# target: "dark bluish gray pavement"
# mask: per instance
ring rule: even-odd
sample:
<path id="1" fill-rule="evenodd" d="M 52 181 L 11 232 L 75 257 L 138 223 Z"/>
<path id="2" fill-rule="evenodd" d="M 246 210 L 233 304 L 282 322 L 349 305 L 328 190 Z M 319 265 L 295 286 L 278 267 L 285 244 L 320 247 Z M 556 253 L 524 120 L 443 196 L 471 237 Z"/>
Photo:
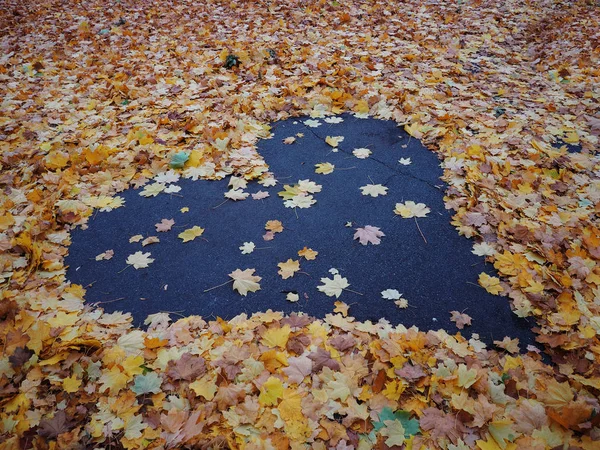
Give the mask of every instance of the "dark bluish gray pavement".
<path id="1" fill-rule="evenodd" d="M 344 116 L 341 124 L 329 124 L 320 119 L 321 127 L 311 129 L 302 123 L 308 118 L 287 120 L 273 124 L 274 138 L 259 142 L 259 149 L 279 182 L 275 187 L 266 188 L 249 182 L 247 192 L 267 190 L 271 197 L 261 200 L 229 201 L 215 209 L 224 199 L 228 181 L 179 181 L 182 197 L 162 193 L 150 199 L 139 196 L 139 190 L 131 189 L 121 194 L 126 200 L 126 205 L 111 212 L 99 212 L 89 221 L 89 230 L 74 230 L 67 263 L 69 280 L 88 287 L 86 299 L 90 302 L 108 302 L 101 305 L 107 311 L 131 311 L 136 325 L 141 325 L 148 314 L 165 311 L 186 315 L 196 314 L 208 319 L 219 316 L 228 319 L 242 312 L 250 313 L 270 309 L 287 312 L 302 311 L 319 318 L 331 312 L 336 299 L 317 291 L 321 276 L 330 278 L 329 269 L 336 268 L 362 296 L 345 290 L 339 299 L 350 305 L 350 314 L 358 319 L 376 321 L 383 317 L 394 324 L 417 325 L 421 330 L 444 328 L 451 332 L 458 330 L 450 319 L 450 311 L 457 310 L 472 316 L 473 324 L 462 331 L 466 336 L 477 332 L 486 343 L 507 336 L 520 338 L 522 344 L 534 343 L 533 323 L 516 317 L 511 311 L 507 297 L 493 296 L 477 285 L 478 276 L 483 271 L 494 275 L 493 267 L 471 252 L 473 241 L 460 236 L 450 224 L 451 215 L 443 205 L 444 185 L 439 179 L 442 173 L 437 157 L 392 122 Z M 322 186 L 322 192 L 313 194 L 318 203 L 307 209 L 287 209 L 277 194 L 285 184 L 294 184 L 308 178 Z M 206 293 L 202 291 L 230 280 L 228 274 L 238 269 L 254 268 L 261 278 L 261 290 L 242 298 L 229 284 Z M 403 219 L 393 213 L 395 203 L 409 200 L 425 203 L 432 211 L 418 222 L 427 243 L 422 238 L 413 219 Z M 315 261 L 300 261 L 301 272 L 285 281 L 278 274 L 278 263 L 298 258 L 297 252 L 305 246 L 320 252 Z M 385 233 L 380 245 L 362 245 L 353 239 L 354 227 L 377 226 Z M 127 256 L 137 251 L 150 252 L 155 260 L 147 269 L 125 268 Z M 285 230 L 268 243 L 262 239 L 267 220 L 281 220 Z M 380 292 L 387 289 L 397 289 L 409 303 L 409 308 L 400 309 L 390 300 L 382 299 Z M 195 225 L 205 228 L 203 238 L 184 244 L 176 234 Z M 388 195 L 375 198 L 362 195 L 359 187 L 370 183 L 388 186 Z M 160 237 L 161 242 L 142 248 L 141 243 L 128 243 L 129 237 L 137 234 Z M 154 225 L 164 218 L 176 220 L 171 232 L 156 233 Z M 335 171 L 328 175 L 315 174 L 315 163 L 334 163 Z M 244 256 L 238 247 L 246 241 L 253 241 L 261 249 Z M 345 136 L 336 153 L 325 141 L 326 136 Z M 366 147 L 373 152 L 369 159 L 359 159 L 352 155 L 352 149 Z M 116 254 L 110 261 L 95 261 L 94 256 L 111 248 Z M 285 297 L 290 290 L 300 294 L 300 302 L 290 304 Z M 282 139 L 304 132 L 293 145 L 284 145 Z M 398 163 L 398 158 L 411 158 L 412 163 L 406 167 Z M 180 208 L 190 207 L 189 213 L 181 214 Z M 352 229 L 344 225 L 353 222 Z"/>

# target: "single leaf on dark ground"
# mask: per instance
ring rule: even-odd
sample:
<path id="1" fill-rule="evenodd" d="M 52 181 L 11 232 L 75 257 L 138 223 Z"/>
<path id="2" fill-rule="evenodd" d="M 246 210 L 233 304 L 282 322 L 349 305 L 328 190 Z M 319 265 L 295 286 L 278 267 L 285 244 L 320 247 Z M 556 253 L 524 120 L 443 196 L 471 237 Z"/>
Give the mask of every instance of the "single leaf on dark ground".
<path id="1" fill-rule="evenodd" d="M 476 284 L 481 271 L 496 275 L 483 257 L 472 254 L 473 241 L 460 236 L 451 224 L 451 214 L 443 204 L 444 185 L 439 178 L 442 173 L 437 156 L 391 121 L 360 119 L 344 113 L 342 123 L 332 124 L 318 118 L 322 125 L 316 129 L 305 126 L 303 118 L 273 123 L 274 139 L 259 141 L 258 146 L 279 184 L 268 188 L 251 181 L 246 188 L 249 193 L 267 190 L 272 194 L 259 202 L 248 199 L 236 202 L 229 201 L 215 209 L 229 189 L 229 178 L 219 181 L 179 181 L 181 197 L 164 194 L 151 198 L 140 197 L 139 190 L 124 191 L 125 207 L 91 217 L 88 230 L 75 229 L 67 263 L 69 280 L 86 286 L 94 282 L 85 295 L 90 303 L 124 297 L 122 301 L 103 304 L 104 309 L 131 311 L 138 325 L 149 314 L 164 310 L 207 317 L 218 316 L 229 319 L 242 312 L 277 310 L 286 312 L 301 311 L 321 318 L 333 310 L 336 299 L 316 290 L 322 277 L 332 278 L 328 270 L 334 266 L 350 284 L 350 288 L 365 296 L 343 290 L 339 298 L 350 306 L 349 314 L 360 320 L 377 321 L 381 318 L 408 326 L 416 325 L 421 329 L 455 329 L 449 311 L 468 311 L 474 322 L 465 334 L 477 333 L 489 344 L 506 336 L 518 337 L 523 344 L 534 344 L 529 322 L 511 313 L 508 298 L 491 295 Z M 142 270 L 129 270 L 119 275 L 124 259 L 139 248 L 125 237 L 137 234 L 152 235 L 165 217 L 175 220 L 179 229 L 160 233 L 160 243 L 152 246 L 153 264 Z M 276 193 L 282 190 L 284 184 L 295 185 L 300 180 L 310 180 L 323 186 L 310 209 L 286 208 Z M 234 269 L 252 267 L 261 278 L 260 289 L 243 298 L 229 286 L 202 292 L 225 281 Z M 305 246 L 320 252 L 315 260 L 301 262 L 301 272 L 285 280 L 278 275 L 277 264 L 295 257 Z M 432 210 L 415 225 L 414 219 L 404 219 L 393 213 L 396 204 L 408 201 L 424 204 Z M 386 234 L 379 245 L 362 245 L 353 239 L 355 228 L 374 223 Z M 380 292 L 391 287 L 398 289 L 411 307 L 403 309 L 380 297 Z M 198 239 L 182 245 L 176 234 L 196 224 L 202 224 L 204 240 Z M 359 187 L 375 183 L 387 186 L 387 196 L 363 196 Z M 269 243 L 262 241 L 266 222 L 281 221 L 283 228 Z M 336 166 L 336 171 L 327 175 L 314 174 L 314 165 L 327 160 Z M 99 265 L 90 259 L 108 248 L 115 248 L 115 257 Z M 256 246 L 268 248 L 242 255 L 239 248 L 244 242 L 263 242 Z M 333 135 L 346 137 L 335 153 L 324 139 Z M 354 148 L 368 148 L 373 152 L 368 159 L 358 159 L 351 154 Z M 281 139 L 301 132 L 305 135 L 292 146 L 284 145 Z M 290 303 L 282 292 L 297 292 L 301 300 Z M 410 158 L 412 163 L 407 166 L 397 164 L 400 157 Z M 190 205 L 190 211 L 183 215 L 179 209 Z"/>

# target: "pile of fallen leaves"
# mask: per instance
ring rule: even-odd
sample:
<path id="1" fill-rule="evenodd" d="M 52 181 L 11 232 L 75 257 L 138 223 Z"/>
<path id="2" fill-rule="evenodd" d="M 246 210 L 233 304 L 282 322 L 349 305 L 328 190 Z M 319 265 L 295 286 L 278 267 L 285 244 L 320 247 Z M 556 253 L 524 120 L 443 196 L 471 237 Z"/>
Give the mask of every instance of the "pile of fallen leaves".
<path id="1" fill-rule="evenodd" d="M 596 215 L 600 210 L 598 139 L 600 132 L 600 9 L 594 1 L 371 1 L 205 2 L 5 1 L 0 9 L 0 165 L 0 281 L 3 287 L 0 308 L 0 439 L 2 448 L 366 448 L 593 449 L 600 447 L 600 341 L 600 232 Z M 302 114 L 321 117 L 346 111 L 394 120 L 439 153 L 445 172 L 447 207 L 455 210 L 454 223 L 459 232 L 482 243 L 502 279 L 487 286 L 509 299 L 517 315 L 535 317 L 540 341 L 554 362 L 546 366 L 535 352 L 520 355 L 515 342 L 506 338 L 499 350 L 489 350 L 479 341 L 439 331 L 426 333 L 386 324 L 358 323 L 338 312 L 322 320 L 270 312 L 208 323 L 196 316 L 173 322 L 163 313 L 148 318 L 146 331 L 133 328 L 129 314 L 107 314 L 84 303 L 85 289 L 67 282 L 63 263 L 72 226 L 83 226 L 95 208 L 110 208 L 118 191 L 143 186 L 170 167 L 193 179 L 239 174 L 250 180 L 270 175 L 255 147 L 257 139 L 269 136 L 268 122 Z"/>

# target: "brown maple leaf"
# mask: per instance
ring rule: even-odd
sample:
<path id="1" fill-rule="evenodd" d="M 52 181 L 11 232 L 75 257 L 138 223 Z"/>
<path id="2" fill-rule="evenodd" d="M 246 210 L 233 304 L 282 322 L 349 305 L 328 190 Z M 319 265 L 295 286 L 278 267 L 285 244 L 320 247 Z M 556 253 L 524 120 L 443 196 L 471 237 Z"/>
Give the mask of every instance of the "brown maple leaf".
<path id="1" fill-rule="evenodd" d="M 171 377 L 174 380 L 180 380 L 191 381 L 202 376 L 206 373 L 206 366 L 204 358 L 200 356 L 195 356 L 188 352 L 183 354 L 177 361 L 173 360 L 169 361 L 167 369 L 167 375 Z"/>
<path id="2" fill-rule="evenodd" d="M 338 362 L 331 357 L 331 353 L 323 348 L 319 347 L 316 351 L 309 354 L 308 356 L 314 363 L 313 367 L 313 371 L 316 373 L 320 371 L 324 367 L 328 367 L 333 370 L 340 370 L 340 366 Z"/>
<path id="3" fill-rule="evenodd" d="M 311 323 L 314 319 L 310 316 L 303 314 L 301 315 L 295 312 L 293 312 L 287 317 L 281 320 L 282 326 L 288 324 L 292 330 L 295 331 Z"/>
<path id="4" fill-rule="evenodd" d="M 51 419 L 43 419 L 40 423 L 38 429 L 38 434 L 42 437 L 49 440 L 54 440 L 61 434 L 69 431 L 71 426 L 71 422 L 67 418 L 65 411 L 61 410 L 57 411 Z"/>
<path id="5" fill-rule="evenodd" d="M 226 385 L 220 386 L 213 400 L 217 403 L 218 408 L 222 411 L 226 410 L 230 406 L 237 404 L 246 394 L 244 388 L 234 384 Z"/>
<path id="6" fill-rule="evenodd" d="M 454 322 L 455 322 L 456 326 L 458 329 L 462 329 L 466 326 L 470 326 L 472 318 L 466 314 L 462 313 L 458 311 L 451 311 L 451 316 L 450 320 Z"/>
<path id="7" fill-rule="evenodd" d="M 329 340 L 329 344 L 337 350 L 342 352 L 356 345 L 357 341 L 352 335 L 348 333 L 349 334 L 340 334 Z"/>
<path id="8" fill-rule="evenodd" d="M 294 336 L 289 339 L 286 345 L 286 349 L 290 352 L 294 353 L 299 355 L 303 353 L 305 349 L 311 342 L 309 336 L 305 335 L 297 335 L 299 336 Z"/>
<path id="9" fill-rule="evenodd" d="M 13 353 L 9 358 L 9 361 L 13 369 L 18 369 L 29 360 L 34 353 L 34 351 L 27 348 L 17 347 Z"/>
<path id="10" fill-rule="evenodd" d="M 400 369 L 395 369 L 395 374 L 409 381 L 414 381 L 424 377 L 427 375 L 423 370 L 420 365 L 415 365 L 407 363 Z"/>
<path id="11" fill-rule="evenodd" d="M 436 408 L 428 408 L 423 411 L 423 415 L 420 419 L 420 426 L 423 430 L 430 431 L 431 437 L 435 440 L 443 439 L 445 438 L 450 440 L 453 444 L 457 444 L 458 440 L 466 433 L 468 432 L 468 429 L 455 414 L 448 414 Z"/>

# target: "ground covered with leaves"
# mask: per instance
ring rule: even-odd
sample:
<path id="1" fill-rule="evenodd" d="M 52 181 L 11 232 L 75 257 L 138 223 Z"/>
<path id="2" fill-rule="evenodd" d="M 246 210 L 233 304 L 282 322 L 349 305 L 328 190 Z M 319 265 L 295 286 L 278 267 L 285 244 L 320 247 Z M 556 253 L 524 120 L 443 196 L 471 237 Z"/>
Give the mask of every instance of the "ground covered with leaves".
<path id="1" fill-rule="evenodd" d="M 599 447 L 600 331 L 600 236 L 596 215 L 600 210 L 597 149 L 600 130 L 599 8 L 593 1 L 329 2 L 122 2 L 3 1 L 0 10 L 1 149 L 0 270 L 3 286 L 0 308 L 0 437 L 2 448 L 366 448 L 595 449 Z M 491 290 L 505 295 L 517 315 L 536 318 L 538 338 L 553 362 L 545 365 L 534 351 L 521 355 L 515 342 L 507 339 L 494 351 L 459 335 L 354 321 L 341 310 L 321 320 L 269 311 L 227 321 L 189 317 L 174 321 L 164 313 L 148 317 L 146 330 L 134 329 L 129 313 L 108 313 L 84 303 L 85 289 L 66 280 L 64 262 L 72 226 L 84 225 L 95 209 L 116 206 L 116 194 L 130 186 L 147 188 L 156 176 L 174 167 L 185 178 L 220 178 L 232 174 L 249 179 L 268 179 L 268 167 L 254 149 L 258 139 L 269 135 L 268 122 L 306 114 L 319 118 L 343 112 L 394 120 L 440 155 L 449 187 L 444 198 L 459 232 L 485 246 L 501 280 L 487 281 Z"/>

